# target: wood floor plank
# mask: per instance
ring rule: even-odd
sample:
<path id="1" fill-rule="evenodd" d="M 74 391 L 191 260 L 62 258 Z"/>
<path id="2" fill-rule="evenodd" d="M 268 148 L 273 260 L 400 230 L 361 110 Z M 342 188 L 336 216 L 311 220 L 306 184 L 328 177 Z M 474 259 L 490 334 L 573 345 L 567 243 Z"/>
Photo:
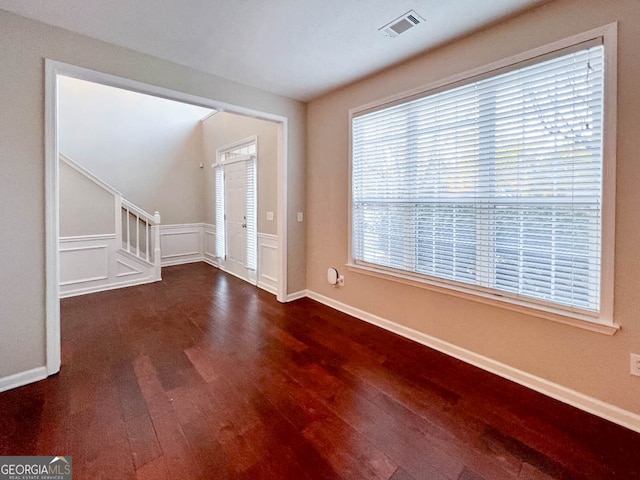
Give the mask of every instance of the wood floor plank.
<path id="1" fill-rule="evenodd" d="M 124 421 L 120 414 L 119 399 L 115 388 L 109 388 L 105 385 L 96 396 L 99 400 L 97 404 L 89 405 L 85 408 L 70 415 L 70 425 L 72 426 L 70 447 L 72 455 L 75 461 L 73 467 L 74 478 L 94 478 L 105 479 L 112 478 L 133 479 L 135 475 L 133 458 Z"/>
<path id="2" fill-rule="evenodd" d="M 205 382 L 211 382 L 220 376 L 220 372 L 217 371 L 212 364 L 209 357 L 204 350 L 202 346 L 196 345 L 184 350 L 186 355 L 204 381 Z"/>
<path id="3" fill-rule="evenodd" d="M 310 424 L 303 432 L 304 437 L 315 446 L 343 478 L 354 479 L 370 479 L 387 480 L 396 471 L 397 467 L 384 453 L 376 448 L 345 423 L 334 417 L 329 417 L 322 422 Z M 444 474 L 440 478 L 445 479 Z M 347 449 L 342 447 L 348 445 Z"/>
<path id="4" fill-rule="evenodd" d="M 147 413 L 130 419 L 125 422 L 128 438 L 135 467 L 138 469 L 150 462 L 154 460 L 161 455 L 161 451 L 152 422 Z"/>
<path id="5" fill-rule="evenodd" d="M 149 356 L 147 354 L 134 359 L 134 369 L 140 388 L 145 399 L 149 400 L 158 396 L 162 396 L 165 392 L 159 379 L 155 368 Z"/>
<path id="6" fill-rule="evenodd" d="M 390 479 L 391 480 L 414 480 L 405 470 L 400 467 L 399 467 Z"/>
<path id="7" fill-rule="evenodd" d="M 278 394 L 278 384 L 287 384 L 288 381 L 283 373 L 279 375 L 273 370 L 263 369 L 259 388 L 265 389 L 267 395 L 285 416 L 289 417 L 292 423 L 297 424 L 303 435 L 327 460 L 337 472 L 346 478 L 389 478 L 397 467 L 386 455 L 357 430 L 342 420 L 315 396 L 311 395 L 301 386 L 290 383 L 286 390 L 290 395 L 283 397 Z M 351 444 L 352 453 L 341 448 L 345 441 Z M 264 381 L 266 375 L 271 375 L 271 381 Z M 300 412 L 296 406 L 301 406 L 304 412 Z M 276 388 L 270 388 L 275 382 Z"/>
<path id="8" fill-rule="evenodd" d="M 281 305 L 272 295 L 203 263 L 163 268 L 163 282 L 65 299 L 61 303 L 63 365 L 59 374 L 34 384 L 0 394 L 0 455 L 73 455 L 75 478 L 252 480 L 256 479 L 337 480 L 365 479 L 402 480 L 591 480 L 640 479 L 640 435 L 339 312 L 307 298 Z"/>
<path id="9" fill-rule="evenodd" d="M 173 477 L 168 468 L 164 456 L 161 456 L 139 468 L 136 472 L 136 480 L 174 480 L 175 477 Z"/>
<path id="10" fill-rule="evenodd" d="M 523 465 L 521 470 L 518 476 L 518 480 L 550 480 L 555 477 L 550 476 L 525 462 Z"/>
<path id="11" fill-rule="evenodd" d="M 206 478 L 205 474 L 201 470 L 199 464 L 196 459 L 177 419 L 173 411 L 153 419 L 153 424 L 156 431 L 158 440 L 162 450 L 167 467 L 173 478 L 181 478 L 192 480 Z"/>
<path id="12" fill-rule="evenodd" d="M 250 434 L 253 438 L 252 446 L 262 460 L 248 472 L 246 477 L 250 478 L 260 470 L 260 478 L 284 478 L 317 480 L 324 479 L 328 480 L 338 478 L 337 474 L 320 454 L 304 437 L 266 397 L 256 389 L 250 387 L 253 406 L 259 414 L 262 421 L 261 428 L 254 429 Z"/>
<path id="13" fill-rule="evenodd" d="M 214 432 L 218 441 L 222 446 L 226 455 L 230 460 L 236 473 L 241 474 L 247 471 L 260 462 L 260 461 L 250 444 L 247 434 L 250 430 L 245 431 L 242 433 L 232 424 L 228 424 Z"/>
<path id="14" fill-rule="evenodd" d="M 213 422 L 214 426 L 220 430 L 232 426 L 235 431 L 241 435 L 250 430 L 260 423 L 259 417 L 247 400 L 239 397 L 235 389 L 224 376 L 208 384 L 207 389 L 211 400 L 215 406 L 216 415 L 210 418 Z"/>
<path id="15" fill-rule="evenodd" d="M 3 410 L 2 416 L 6 418 L 5 422 L 0 422 L 0 455 L 21 455 L 21 450 L 33 451 L 37 448 L 39 432 L 42 422 L 45 399 L 42 394 L 36 393 L 24 399 L 16 390 L 3 393 L 6 399 L 2 404 Z M 28 386 L 30 390 L 34 391 L 36 387 Z"/>
<path id="16" fill-rule="evenodd" d="M 195 457 L 204 473 L 205 477 L 214 478 L 217 480 L 232 480 L 237 478 L 237 477 L 227 458 L 221 445 L 214 437 L 206 422 L 201 418 L 197 418 L 182 427 L 186 438 L 190 445 Z"/>
<path id="17" fill-rule="evenodd" d="M 126 360 L 115 363 L 112 369 L 112 378 L 118 390 L 123 416 L 126 421 L 148 413 L 147 404 L 141 390 L 131 361 Z"/>
<path id="18" fill-rule="evenodd" d="M 476 473 L 469 470 L 465 469 L 458 478 L 458 480 L 485 480 L 485 479 Z"/>
<path id="19" fill-rule="evenodd" d="M 177 418 L 181 425 L 184 425 L 199 419 L 202 419 L 202 412 L 198 407 L 194 392 L 191 388 L 183 387 L 179 387 L 175 389 L 167 392 L 168 401 Z"/>
<path id="20" fill-rule="evenodd" d="M 431 478 L 438 478 L 441 474 L 448 478 L 456 478 L 465 466 L 443 450 L 425 434 L 415 427 L 415 415 L 407 413 L 406 424 L 414 424 L 407 428 L 368 399 L 366 395 L 361 395 L 317 365 L 312 365 L 302 368 L 293 366 L 285 372 L 301 385 L 301 393 L 306 391 L 315 392 L 323 400 L 323 404 L 338 417 L 367 438 L 378 448 L 384 451 L 395 464 L 401 464 L 411 472 L 420 473 L 428 473 Z"/>
<path id="21" fill-rule="evenodd" d="M 260 423 L 255 413 L 245 406 L 237 404 L 235 397 L 228 384 L 223 378 L 219 378 L 199 389 L 193 396 L 194 403 L 202 413 L 203 419 L 210 430 L 212 435 L 221 446 L 233 469 L 238 474 L 246 471 L 259 461 L 247 440 L 245 434 Z"/>
<path id="22" fill-rule="evenodd" d="M 265 384 L 261 382 L 255 383 L 255 377 L 266 372 L 264 368 L 252 364 L 251 368 L 239 367 L 230 372 L 226 378 L 233 389 L 237 399 L 244 399 L 259 418 L 260 424 L 246 433 L 251 447 L 260 460 L 246 475 L 257 474 L 260 469 L 260 478 L 334 479 L 338 476 L 315 448 L 305 438 L 301 428 L 296 428 L 288 418 L 288 409 L 284 414 L 269 397 L 269 391 L 265 394 L 259 387 Z M 275 402 L 282 407 L 276 395 Z"/>

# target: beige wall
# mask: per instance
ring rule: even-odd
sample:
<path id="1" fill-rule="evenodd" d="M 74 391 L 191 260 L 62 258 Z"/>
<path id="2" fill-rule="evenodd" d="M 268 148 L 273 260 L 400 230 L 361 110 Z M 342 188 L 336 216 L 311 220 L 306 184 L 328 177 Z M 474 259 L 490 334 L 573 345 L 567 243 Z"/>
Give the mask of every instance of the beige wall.
<path id="1" fill-rule="evenodd" d="M 277 124 L 248 117 L 221 112 L 206 119 L 202 124 L 205 160 L 205 183 L 204 192 L 205 204 L 204 221 L 211 224 L 215 224 L 215 178 L 214 169 L 210 166 L 216 162 L 216 150 L 231 144 L 248 138 L 257 135 L 258 141 L 257 169 L 258 173 L 257 186 L 258 210 L 258 233 L 277 235 Z M 273 221 L 267 221 L 267 211 L 273 212 L 274 217 Z"/>
<path id="2" fill-rule="evenodd" d="M 59 184 L 60 188 L 59 203 L 59 233 L 60 237 L 108 234 L 115 234 L 115 197 L 110 193 L 64 162 L 59 161 Z"/>
<path id="3" fill-rule="evenodd" d="M 637 0 L 555 0 L 522 15 L 418 57 L 406 63 L 317 99 L 308 105 L 307 203 L 308 207 L 307 260 L 307 285 L 310 290 L 380 316 L 635 413 L 640 413 L 640 379 L 629 375 L 629 352 L 640 353 L 640 246 L 638 239 L 640 228 L 640 164 L 638 157 L 640 146 L 640 5 Z M 348 227 L 349 109 L 387 97 L 615 21 L 619 22 L 617 205 L 615 276 L 615 319 L 623 328 L 613 337 L 568 326 L 492 306 L 345 270 L 345 287 L 332 289 L 325 280 L 327 266 L 344 266 L 348 255 Z"/>
<path id="4" fill-rule="evenodd" d="M 200 120 L 211 110 L 182 103 L 62 76 L 59 80 L 59 150 L 93 174 L 122 193 L 125 198 L 149 213 L 160 212 L 163 224 L 202 223 L 203 213 L 202 169 L 203 153 Z"/>
<path id="5" fill-rule="evenodd" d="M 306 108 L 302 103 L 240 84 L 52 27 L 0 10 L 0 31 L 3 37 L 0 52 L 0 137 L 2 141 L 0 152 L 0 215 L 3 231 L 0 242 L 0 378 L 30 370 L 45 365 L 45 236 L 44 60 L 48 58 L 147 83 L 287 117 L 289 125 L 288 149 L 290 166 L 287 181 L 289 188 L 288 218 L 291 227 L 288 232 L 289 292 L 304 289 L 305 253 L 304 224 L 295 223 L 295 212 L 304 207 L 304 171 Z"/>

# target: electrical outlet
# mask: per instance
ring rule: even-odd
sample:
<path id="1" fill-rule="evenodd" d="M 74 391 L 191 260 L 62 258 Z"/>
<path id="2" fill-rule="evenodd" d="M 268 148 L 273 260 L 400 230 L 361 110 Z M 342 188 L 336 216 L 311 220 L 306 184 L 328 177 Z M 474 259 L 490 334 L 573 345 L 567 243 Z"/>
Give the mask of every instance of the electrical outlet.
<path id="1" fill-rule="evenodd" d="M 630 371 L 631 375 L 640 376 L 640 355 L 638 354 L 630 354 Z"/>

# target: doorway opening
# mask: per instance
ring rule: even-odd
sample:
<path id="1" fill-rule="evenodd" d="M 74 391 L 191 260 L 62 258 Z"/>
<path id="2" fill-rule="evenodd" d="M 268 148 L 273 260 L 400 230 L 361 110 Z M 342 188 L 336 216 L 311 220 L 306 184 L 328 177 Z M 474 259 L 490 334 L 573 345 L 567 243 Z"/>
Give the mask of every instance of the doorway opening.
<path id="1" fill-rule="evenodd" d="M 70 77 L 95 83 L 211 109 L 217 111 L 272 123 L 275 127 L 277 138 L 275 187 L 277 192 L 274 208 L 277 214 L 277 228 L 273 235 L 275 255 L 274 259 L 277 281 L 273 289 L 279 301 L 286 301 L 287 283 L 286 273 L 287 243 L 286 207 L 287 137 L 287 118 L 282 116 L 227 104 L 208 98 L 195 96 L 94 71 L 46 59 L 45 120 L 46 174 L 46 313 L 47 374 L 51 375 L 59 371 L 61 362 L 60 325 L 60 253 L 59 230 L 60 214 L 59 210 L 60 178 L 59 160 L 60 153 L 58 118 L 59 114 L 58 95 L 60 77 Z M 255 193 L 256 170 L 255 163 L 257 157 L 254 153 L 253 160 L 244 160 L 241 177 L 244 181 L 244 200 L 241 216 L 255 217 L 257 197 Z M 256 272 L 258 251 L 254 247 L 255 256 L 248 254 L 247 246 L 255 242 L 259 232 L 252 233 L 245 237 L 244 250 L 247 254 L 239 259 L 244 261 L 249 272 Z M 247 178 L 253 174 L 253 197 L 249 194 L 251 190 Z M 224 168 L 232 172 L 232 165 L 239 162 L 230 161 Z M 255 284 L 255 273 L 247 278 Z M 211 166 L 200 165 L 213 173 Z M 234 250 L 234 258 L 238 258 L 238 250 Z M 247 201 L 253 198 L 253 208 Z M 257 226 L 257 220 L 252 223 Z"/>

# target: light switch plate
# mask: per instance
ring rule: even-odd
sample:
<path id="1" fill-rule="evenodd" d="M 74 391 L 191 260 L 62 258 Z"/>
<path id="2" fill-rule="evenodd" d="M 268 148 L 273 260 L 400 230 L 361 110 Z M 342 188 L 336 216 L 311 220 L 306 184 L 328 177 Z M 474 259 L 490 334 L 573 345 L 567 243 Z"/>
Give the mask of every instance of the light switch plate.
<path id="1" fill-rule="evenodd" d="M 273 221 L 274 219 L 274 215 L 273 211 L 268 211 L 267 214 L 267 221 Z"/>

